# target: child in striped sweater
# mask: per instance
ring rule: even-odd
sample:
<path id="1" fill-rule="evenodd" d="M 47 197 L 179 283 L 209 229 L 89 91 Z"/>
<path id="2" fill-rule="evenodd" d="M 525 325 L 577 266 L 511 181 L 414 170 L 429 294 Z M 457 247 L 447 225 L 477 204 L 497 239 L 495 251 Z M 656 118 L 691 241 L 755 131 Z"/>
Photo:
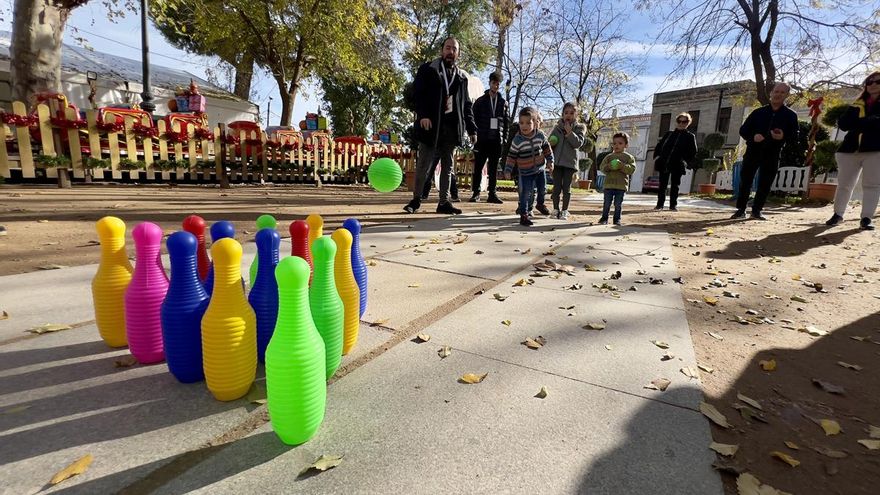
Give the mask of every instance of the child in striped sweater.
<path id="1" fill-rule="evenodd" d="M 518 167 L 519 181 L 519 202 L 520 224 L 526 226 L 534 225 L 528 215 L 528 201 L 531 191 L 537 186 L 536 209 L 544 215 L 549 215 L 549 209 L 545 206 L 546 184 L 546 171 L 553 171 L 553 157 L 552 150 L 545 135 L 538 128 L 538 113 L 533 107 L 524 107 L 519 114 L 519 132 L 512 141 L 505 166 L 505 177 L 509 180 L 514 167 Z"/>

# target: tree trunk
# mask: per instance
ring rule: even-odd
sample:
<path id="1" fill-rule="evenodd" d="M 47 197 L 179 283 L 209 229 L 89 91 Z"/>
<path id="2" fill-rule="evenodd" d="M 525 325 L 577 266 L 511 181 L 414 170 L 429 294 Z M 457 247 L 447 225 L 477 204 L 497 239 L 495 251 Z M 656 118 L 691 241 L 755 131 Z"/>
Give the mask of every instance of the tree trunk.
<path id="1" fill-rule="evenodd" d="M 61 54 L 62 38 L 66 22 L 70 13 L 70 8 L 56 6 L 61 2 L 50 0 L 15 0 L 13 18 L 12 37 L 10 50 L 11 58 L 10 69 L 12 84 L 12 99 L 28 103 L 34 93 L 46 91 L 61 91 Z"/>
<path id="2" fill-rule="evenodd" d="M 505 28 L 503 29 L 499 27 L 496 60 L 496 71 L 500 73 L 502 72 L 503 62 L 505 51 L 507 29 Z"/>
<path id="3" fill-rule="evenodd" d="M 291 121 L 291 114 L 293 105 L 289 93 L 287 84 L 283 77 L 277 76 L 275 78 L 277 84 L 282 105 L 280 120 L 279 125 L 285 126 L 289 126 Z"/>
<path id="4" fill-rule="evenodd" d="M 253 54 L 249 52 L 245 52 L 239 62 L 235 67 L 235 79 L 234 94 L 239 97 L 246 100 L 250 100 L 250 94 L 253 76 L 253 70 L 255 58 Z"/>
<path id="5" fill-rule="evenodd" d="M 761 49 L 760 33 L 752 33 L 751 50 L 751 56 L 755 80 L 756 96 L 759 102 L 763 105 L 769 104 L 769 98 L 764 77 L 764 71 L 761 59 Z"/>

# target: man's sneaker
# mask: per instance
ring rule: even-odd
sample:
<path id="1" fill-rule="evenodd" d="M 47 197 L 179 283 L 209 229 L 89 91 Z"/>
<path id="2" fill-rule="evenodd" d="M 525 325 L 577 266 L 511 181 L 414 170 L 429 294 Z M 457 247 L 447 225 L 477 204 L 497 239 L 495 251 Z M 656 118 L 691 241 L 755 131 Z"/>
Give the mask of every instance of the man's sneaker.
<path id="1" fill-rule="evenodd" d="M 871 224 L 873 223 L 872 222 L 871 218 L 865 217 L 861 219 L 860 224 L 860 229 L 862 230 L 866 230 L 871 231 L 875 230 L 875 226 Z"/>
<path id="2" fill-rule="evenodd" d="M 672 206 L 669 209 L 669 211 L 676 212 L 678 211 L 677 208 L 678 207 Z"/>
<path id="3" fill-rule="evenodd" d="M 732 219 L 744 219 L 745 217 L 745 211 L 743 210 L 738 210 L 729 218 Z"/>
<path id="4" fill-rule="evenodd" d="M 754 212 L 750 215 L 752 219 L 764 221 L 768 220 L 769 219 L 760 212 Z"/>
<path id="5" fill-rule="evenodd" d="M 654 207 L 654 210 L 662 210 L 663 208 L 663 206 L 662 205 L 658 205 Z"/>
<path id="6" fill-rule="evenodd" d="M 622 226 L 621 221 L 617 220 L 612 223 L 616 226 Z"/>
<path id="7" fill-rule="evenodd" d="M 481 201 L 480 200 L 480 194 L 475 192 L 469 200 L 469 202 L 473 202 L 472 203 Z"/>
<path id="8" fill-rule="evenodd" d="M 553 209 L 551 213 L 551 218 L 560 218 L 560 210 L 556 209 Z"/>
<path id="9" fill-rule="evenodd" d="M 533 210 L 529 210 L 527 214 L 527 216 L 529 219 L 533 219 L 534 218 L 534 214 Z"/>
<path id="10" fill-rule="evenodd" d="M 457 215 L 462 213 L 461 210 L 453 206 L 450 202 L 449 201 L 438 203 L 436 213 Z"/>
<path id="11" fill-rule="evenodd" d="M 543 204 L 539 205 L 537 205 L 536 210 L 542 214 L 542 215 L 549 216 L 550 214 L 550 210 Z"/>
<path id="12" fill-rule="evenodd" d="M 607 217 L 603 217 L 599 219 L 598 224 L 602 225 L 606 225 L 608 224 L 608 220 Z"/>
<path id="13" fill-rule="evenodd" d="M 824 223 L 828 226 L 833 226 L 838 225 L 842 220 L 843 222 L 843 217 L 835 213 L 830 219 Z"/>
<path id="14" fill-rule="evenodd" d="M 413 199 L 403 208 L 405 212 L 412 214 L 416 212 L 420 209 L 421 204 L 419 200 Z"/>
<path id="15" fill-rule="evenodd" d="M 532 226 L 534 222 L 530 219 L 528 215 L 520 215 L 520 225 L 527 226 Z"/>
<path id="16" fill-rule="evenodd" d="M 568 220 L 570 215 L 569 214 L 568 210 L 562 210 L 560 213 L 560 214 L 559 218 L 563 220 Z"/>
<path id="17" fill-rule="evenodd" d="M 503 204 L 503 201 L 498 198 L 497 195 L 490 193 L 488 199 L 487 198 L 487 203 L 498 204 Z"/>

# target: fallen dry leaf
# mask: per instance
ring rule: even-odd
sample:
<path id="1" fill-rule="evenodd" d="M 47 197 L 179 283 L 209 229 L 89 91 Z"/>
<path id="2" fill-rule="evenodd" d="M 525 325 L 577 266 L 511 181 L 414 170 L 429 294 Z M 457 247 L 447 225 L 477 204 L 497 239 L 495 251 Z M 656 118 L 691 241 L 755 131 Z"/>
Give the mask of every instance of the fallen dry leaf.
<path id="1" fill-rule="evenodd" d="M 763 409 L 759 402 L 746 396 L 745 396 L 738 392 L 737 395 L 737 399 L 759 410 L 763 410 Z"/>
<path id="2" fill-rule="evenodd" d="M 813 378 L 812 383 L 827 392 L 835 394 L 843 395 L 846 393 L 844 388 L 825 381 Z"/>
<path id="3" fill-rule="evenodd" d="M 772 359 L 768 361 L 767 360 L 763 360 L 759 361 L 759 364 L 764 371 L 772 371 L 776 370 L 777 365 L 775 359 Z"/>
<path id="4" fill-rule="evenodd" d="M 408 288 L 417 288 L 421 286 L 421 284 L 419 283 L 408 284 Z"/>
<path id="5" fill-rule="evenodd" d="M 459 378 L 459 383 L 472 384 L 476 384 L 481 382 L 489 375 L 487 373 L 480 375 L 478 374 L 468 373 Z"/>
<path id="6" fill-rule="evenodd" d="M 36 267 L 41 270 L 54 270 L 66 268 L 69 267 L 66 265 L 54 264 L 50 264 L 48 265 L 44 265 Z"/>
<path id="7" fill-rule="evenodd" d="M 838 422 L 833 420 L 825 419 L 820 420 L 820 425 L 826 433 L 826 436 L 836 435 L 841 432 L 841 428 Z"/>
<path id="8" fill-rule="evenodd" d="M 840 459 L 848 457 L 848 453 L 819 446 L 820 447 L 813 447 L 813 450 L 822 455 L 835 459 Z"/>
<path id="9" fill-rule="evenodd" d="M 438 354 L 441 359 L 445 358 L 449 356 L 451 352 L 451 347 L 447 346 L 445 346 L 438 350 Z"/>
<path id="10" fill-rule="evenodd" d="M 603 347 L 605 347 L 605 349 L 609 351 L 612 350 L 612 346 L 607 344 Z"/>
<path id="11" fill-rule="evenodd" d="M 714 372 L 714 368 L 709 367 L 705 365 L 699 364 L 698 365 L 697 364 L 698 368 L 699 369 L 707 373 L 712 373 Z"/>
<path id="12" fill-rule="evenodd" d="M 535 397 L 541 399 L 543 399 L 547 397 L 548 393 L 546 386 L 542 386 L 538 393 L 533 397 Z"/>
<path id="13" fill-rule="evenodd" d="M 735 455 L 739 447 L 738 445 L 730 444 L 723 444 L 715 442 L 712 442 L 709 447 L 712 450 L 716 452 L 721 455 L 730 457 Z"/>
<path id="14" fill-rule="evenodd" d="M 661 355 L 661 361 L 666 361 L 671 360 L 675 358 L 675 355 L 672 353 L 668 351 L 667 352 L 666 351 L 662 357 Z"/>
<path id="15" fill-rule="evenodd" d="M 666 349 L 670 348 L 668 343 L 661 341 L 653 340 L 649 342 L 653 343 L 656 346 L 662 349 Z"/>
<path id="16" fill-rule="evenodd" d="M 790 300 L 801 303 L 807 303 L 808 301 L 804 298 L 800 296 L 796 295 L 790 297 Z"/>
<path id="17" fill-rule="evenodd" d="M 712 306 L 716 306 L 718 302 L 718 298 L 711 296 L 703 296 L 703 301 L 708 304 Z"/>
<path id="18" fill-rule="evenodd" d="M 7 311 L 2 311 L 2 313 L 0 313 L 0 320 L 5 320 L 9 318 L 9 315 Z"/>
<path id="19" fill-rule="evenodd" d="M 864 368 L 861 366 L 852 364 L 840 361 L 838 361 L 837 364 L 843 367 L 857 371 L 860 371 Z"/>
<path id="20" fill-rule="evenodd" d="M 801 463 L 789 455 L 785 453 L 778 451 L 773 451 L 769 454 L 774 457 L 779 459 L 793 467 L 797 467 Z"/>
<path id="21" fill-rule="evenodd" d="M 590 322 L 582 327 L 583 329 L 600 331 L 606 328 L 606 327 L 605 323 L 599 322 Z"/>
<path id="22" fill-rule="evenodd" d="M 31 328 L 26 331 L 37 334 L 41 334 L 54 332 L 66 330 L 72 328 L 71 326 L 62 324 L 50 324 L 48 323 L 41 326 Z"/>
<path id="23" fill-rule="evenodd" d="M 266 387 L 264 382 L 254 382 L 246 397 L 246 399 L 249 403 L 262 405 L 267 403 L 267 392 Z"/>
<path id="24" fill-rule="evenodd" d="M 130 367 L 137 363 L 137 361 L 132 355 L 127 355 L 115 360 L 114 363 L 114 367 L 118 368 L 125 367 Z"/>
<path id="25" fill-rule="evenodd" d="M 301 471 L 298 475 L 298 477 L 302 477 L 312 471 L 324 472 L 337 466 L 340 464 L 343 457 L 342 455 L 321 455 L 318 459 Z"/>
<path id="26" fill-rule="evenodd" d="M 799 450 L 799 446 L 795 443 L 790 441 L 784 441 L 784 444 L 788 447 L 794 450 Z"/>
<path id="27" fill-rule="evenodd" d="M 699 377 L 699 373 L 697 369 L 695 367 L 691 366 L 688 366 L 681 368 L 680 371 L 682 373 L 686 376 L 692 379 L 700 378 Z"/>
<path id="28" fill-rule="evenodd" d="M 513 284 L 513 286 L 518 287 L 520 287 L 528 285 L 530 283 L 525 278 L 521 278 Z"/>
<path id="29" fill-rule="evenodd" d="M 510 326 L 511 324 L 511 320 L 504 320 L 500 322 L 506 326 Z"/>
<path id="30" fill-rule="evenodd" d="M 528 338 L 524 341 L 520 343 L 526 346 L 531 349 L 536 350 L 542 347 L 546 344 L 546 339 L 541 336 L 534 338 Z"/>
<path id="31" fill-rule="evenodd" d="M 736 484 L 738 495 L 792 495 L 786 492 L 783 492 L 774 488 L 769 485 L 763 484 L 754 476 L 749 473 L 743 473 L 738 476 Z"/>
<path id="32" fill-rule="evenodd" d="M 875 439 L 880 439 L 880 428 L 877 427 L 870 424 L 868 430 L 870 438 Z"/>
<path id="33" fill-rule="evenodd" d="M 13 414 L 24 411 L 30 408 L 32 406 L 28 405 L 19 405 L 21 406 L 16 406 L 11 408 L 0 411 L 0 414 L 6 415 L 11 414 Z"/>
<path id="34" fill-rule="evenodd" d="M 51 485 L 55 485 L 74 476 L 84 473 L 88 468 L 95 458 L 90 454 L 86 454 L 86 455 L 77 460 L 55 474 L 51 479 L 49 483 Z"/>
<path id="35" fill-rule="evenodd" d="M 492 296 L 498 301 L 502 301 L 502 302 L 508 298 L 509 296 L 502 295 L 498 293 L 496 293 Z"/>
<path id="36" fill-rule="evenodd" d="M 658 378 L 651 381 L 650 384 L 644 386 L 644 388 L 662 391 L 665 391 L 671 383 L 671 380 L 664 378 Z"/>
<path id="37" fill-rule="evenodd" d="M 721 335 L 717 333 L 713 332 L 707 332 L 708 335 L 713 338 L 717 340 L 724 340 L 724 337 Z"/>
<path id="38" fill-rule="evenodd" d="M 422 343 L 430 341 L 431 337 L 430 335 L 426 334 L 417 334 L 415 338 L 412 340 L 416 343 Z"/>
<path id="39" fill-rule="evenodd" d="M 713 422 L 719 426 L 726 428 L 730 428 L 731 426 L 728 422 L 726 417 L 712 405 L 705 402 L 701 402 L 699 407 L 702 414 L 703 414 Z"/>
<path id="40" fill-rule="evenodd" d="M 872 439 L 861 439 L 857 442 L 870 450 L 876 450 L 880 449 L 880 440 Z"/>

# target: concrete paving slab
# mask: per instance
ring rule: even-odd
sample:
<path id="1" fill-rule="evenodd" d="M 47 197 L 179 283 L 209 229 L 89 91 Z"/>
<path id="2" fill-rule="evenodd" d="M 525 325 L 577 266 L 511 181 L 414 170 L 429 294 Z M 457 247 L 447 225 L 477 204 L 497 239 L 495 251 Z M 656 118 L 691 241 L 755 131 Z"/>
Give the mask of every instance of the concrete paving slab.
<path id="1" fill-rule="evenodd" d="M 695 411 L 611 391 L 568 378 L 459 351 L 441 361 L 432 342 L 424 344 L 405 342 L 332 385 L 329 390 L 327 415 L 321 429 L 310 442 L 296 448 L 283 446 L 267 425 L 220 452 L 201 455 L 204 460 L 153 492 L 159 494 L 268 492 L 307 493 L 615 493 L 654 493 L 661 486 L 664 493 L 695 494 L 722 494 L 720 479 L 710 466 L 715 456 L 706 448 L 710 440 L 708 423 Z M 322 454 L 345 455 L 337 468 L 305 479 L 297 479 L 297 473 Z M 483 383 L 474 385 L 457 384 L 457 378 L 465 372 L 490 373 Z M 82 486 L 82 494 L 101 487 L 100 479 Z M 532 397 L 544 385 L 550 394 L 543 400 Z M 683 388 L 668 394 L 685 393 Z"/>
<path id="2" fill-rule="evenodd" d="M 710 200 L 686 196 L 679 196 L 677 207 L 722 210 L 735 210 L 735 206 L 725 204 Z M 657 202 L 656 194 L 627 193 L 624 200 L 624 213 L 628 204 L 642 206 L 655 206 Z M 600 193 L 583 196 L 577 196 L 573 198 L 588 203 L 597 203 L 601 207 L 604 201 L 604 195 Z"/>

